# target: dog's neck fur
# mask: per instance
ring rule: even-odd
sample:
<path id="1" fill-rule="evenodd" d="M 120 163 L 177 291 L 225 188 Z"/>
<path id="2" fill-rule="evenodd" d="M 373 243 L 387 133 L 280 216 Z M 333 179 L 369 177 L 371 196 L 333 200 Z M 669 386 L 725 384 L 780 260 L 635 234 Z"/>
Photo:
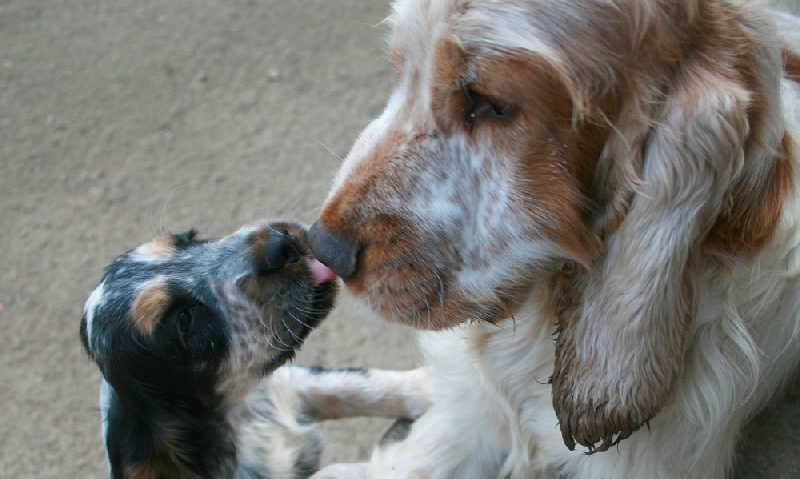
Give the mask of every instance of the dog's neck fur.
<path id="1" fill-rule="evenodd" d="M 218 401 L 204 401 L 199 399 L 179 400 L 155 397 L 146 399 L 132 395 L 124 395 L 112 389 L 107 407 L 107 444 L 114 477 L 154 478 L 171 477 L 215 477 L 236 464 L 235 432 L 227 419 L 227 412 L 217 405 Z"/>

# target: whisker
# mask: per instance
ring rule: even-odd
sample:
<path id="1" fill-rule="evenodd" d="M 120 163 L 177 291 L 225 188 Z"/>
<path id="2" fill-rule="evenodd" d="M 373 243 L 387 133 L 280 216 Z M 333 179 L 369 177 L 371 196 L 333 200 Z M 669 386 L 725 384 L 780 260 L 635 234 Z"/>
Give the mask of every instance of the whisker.
<path id="1" fill-rule="evenodd" d="M 167 216 L 167 210 L 170 204 L 186 186 L 180 186 L 172 190 L 170 194 L 163 203 L 158 218 L 158 225 L 153 224 L 153 215 L 151 210 L 150 221 L 151 230 L 155 236 L 163 236 L 169 232 Z M 156 204 L 153 204 L 152 208 L 156 208 Z"/>
<path id="2" fill-rule="evenodd" d="M 276 229 L 271 226 L 269 226 L 269 231 L 276 234 L 280 236 L 284 236 L 288 234 L 288 233 L 281 231 Z"/>
<path id="3" fill-rule="evenodd" d="M 307 328 L 311 329 L 311 326 L 310 326 L 294 314 L 290 312 L 290 314 L 289 312 L 290 317 L 303 326 Z"/>
<path id="4" fill-rule="evenodd" d="M 302 340 L 301 338 L 297 336 L 297 335 L 286 323 L 285 318 L 281 318 L 283 319 L 281 320 L 285 330 L 286 330 L 293 336 L 296 341 L 301 342 Z M 290 313 L 290 317 L 292 317 L 292 319 L 296 319 L 291 315 Z"/>
<path id="5" fill-rule="evenodd" d="M 336 153 L 331 149 L 325 145 L 320 141 L 312 137 L 311 139 L 317 143 L 322 147 L 328 151 L 334 157 L 341 162 L 344 159 Z"/>

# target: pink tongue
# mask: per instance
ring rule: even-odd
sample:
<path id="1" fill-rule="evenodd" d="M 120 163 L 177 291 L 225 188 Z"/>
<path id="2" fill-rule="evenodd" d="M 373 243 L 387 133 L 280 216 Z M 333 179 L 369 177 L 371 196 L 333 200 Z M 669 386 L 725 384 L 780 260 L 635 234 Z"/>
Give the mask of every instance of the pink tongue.
<path id="1" fill-rule="evenodd" d="M 309 258 L 309 266 L 312 277 L 312 284 L 316 286 L 325 282 L 336 279 L 336 274 L 329 268 L 320 262 L 315 258 Z"/>

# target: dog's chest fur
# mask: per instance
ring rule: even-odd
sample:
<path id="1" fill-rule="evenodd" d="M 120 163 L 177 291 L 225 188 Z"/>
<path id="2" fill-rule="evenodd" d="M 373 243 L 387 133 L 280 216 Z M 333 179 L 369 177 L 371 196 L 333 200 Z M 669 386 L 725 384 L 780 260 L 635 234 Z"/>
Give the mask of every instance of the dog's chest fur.
<path id="1" fill-rule="evenodd" d="M 311 423 L 306 421 L 304 412 L 300 411 L 294 397 L 277 387 L 270 387 L 269 381 L 263 381 L 242 403 L 228 413 L 226 419 L 235 433 L 232 438 L 236 452 L 223 463 L 219 477 L 249 478 L 300 478 L 309 476 L 318 469 L 322 448 L 322 443 Z"/>

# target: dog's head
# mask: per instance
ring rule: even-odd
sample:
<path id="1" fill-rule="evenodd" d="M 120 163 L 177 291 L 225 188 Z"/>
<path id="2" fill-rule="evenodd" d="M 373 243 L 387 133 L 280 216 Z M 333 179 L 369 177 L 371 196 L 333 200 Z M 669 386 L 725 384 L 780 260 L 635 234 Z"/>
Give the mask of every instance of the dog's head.
<path id="1" fill-rule="evenodd" d="M 293 223 L 278 222 L 246 227 L 220 240 L 198 240 L 194 232 L 159 237 L 121 256 L 108 266 L 102 279 L 87 300 L 79 332 L 84 347 L 104 375 L 103 406 L 106 441 L 112 470 L 130 472 L 157 463 L 190 465 L 200 468 L 212 458 L 188 458 L 205 449 L 201 443 L 210 440 L 211 431 L 194 431 L 192 427 L 206 427 L 214 415 L 241 400 L 261 377 L 286 362 L 333 306 L 336 287 L 333 274 L 309 253 L 305 229 Z"/>
<path id="2" fill-rule="evenodd" d="M 644 425 L 667 401 L 681 372 L 696 309 L 698 257 L 709 250 L 723 257 L 747 257 L 765 246 L 777 224 L 782 198 L 792 186 L 780 102 L 781 59 L 766 23 L 746 7 L 719 1 L 667 1 L 397 0 L 390 21 L 389 50 L 397 79 L 384 113 L 366 128 L 345 160 L 310 238 L 319 258 L 343 276 L 348 289 L 384 317 L 420 328 L 447 328 L 466 321 L 497 321 L 508 317 L 539 286 L 559 331 L 553 379 L 553 398 L 566 444 L 605 448 Z"/>

